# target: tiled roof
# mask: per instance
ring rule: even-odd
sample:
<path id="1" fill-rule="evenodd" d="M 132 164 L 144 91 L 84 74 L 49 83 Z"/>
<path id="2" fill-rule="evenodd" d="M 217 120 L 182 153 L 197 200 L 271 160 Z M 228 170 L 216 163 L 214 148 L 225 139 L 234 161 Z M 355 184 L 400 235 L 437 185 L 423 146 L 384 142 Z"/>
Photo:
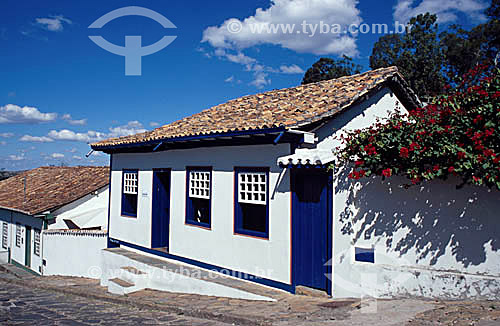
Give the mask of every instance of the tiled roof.
<path id="1" fill-rule="evenodd" d="M 90 145 L 95 149 L 104 149 L 109 146 L 138 143 L 173 138 L 249 130 L 254 130 L 281 127 L 288 129 L 297 128 L 333 115 L 350 106 L 364 95 L 377 88 L 389 80 L 397 79 L 399 83 L 405 84 L 403 88 L 407 89 L 406 84 L 395 66 L 374 70 L 361 74 L 284 89 L 270 91 L 259 94 L 246 96 L 232 100 L 205 110 L 201 112 L 150 131 L 134 135 L 104 140 Z"/>
<path id="2" fill-rule="evenodd" d="M 81 198 L 109 184 L 109 167 L 40 167 L 17 175 L 0 182 L 0 207 L 23 212 L 29 215 L 34 215 L 57 208 Z M 26 183 L 26 191 L 23 190 Z"/>

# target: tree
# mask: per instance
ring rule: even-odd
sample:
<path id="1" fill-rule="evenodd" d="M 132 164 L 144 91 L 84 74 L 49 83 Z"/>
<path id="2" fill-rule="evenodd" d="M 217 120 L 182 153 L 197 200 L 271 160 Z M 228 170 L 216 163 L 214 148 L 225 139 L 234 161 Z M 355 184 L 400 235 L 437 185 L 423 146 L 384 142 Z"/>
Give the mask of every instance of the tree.
<path id="1" fill-rule="evenodd" d="M 450 30 L 444 32 L 440 35 L 443 51 L 445 58 L 445 69 L 448 81 L 451 83 L 456 83 L 458 78 L 477 65 L 484 62 L 493 62 L 500 50 L 500 23 L 499 18 L 500 4 L 500 0 L 493 0 L 491 6 L 485 11 L 490 20 L 473 28 L 469 31 L 463 29 L 456 25 L 451 26 Z"/>
<path id="2" fill-rule="evenodd" d="M 466 74 L 458 86 L 447 93 L 436 98 L 433 103 L 410 112 L 410 114 L 395 113 L 386 121 L 379 121 L 367 129 L 348 132 L 342 137 L 344 146 L 335 150 L 340 158 L 339 165 L 344 165 L 349 162 L 355 162 L 355 167 L 349 177 L 355 179 L 377 175 L 388 177 L 397 174 L 407 177 L 414 184 L 438 178 L 443 179 L 453 176 L 462 177 L 462 185 L 467 184 L 483 185 L 500 190 L 500 108 L 497 104 L 500 100 L 500 69 L 489 65 L 478 65 Z"/>
<path id="3" fill-rule="evenodd" d="M 442 72 L 444 60 L 438 35 L 437 15 L 426 14 L 417 16 L 411 19 L 405 33 L 403 34 L 391 34 L 383 36 L 375 43 L 370 60 L 370 67 L 374 69 L 392 66 L 397 66 L 413 90 L 423 99 L 427 101 L 432 97 L 441 93 L 445 85 L 445 81 Z"/>
<path id="4" fill-rule="evenodd" d="M 326 80 L 339 78 L 344 76 L 348 76 L 360 73 L 363 67 L 354 63 L 352 58 L 344 55 L 342 59 L 336 60 L 328 58 L 322 58 L 317 61 L 312 67 L 307 70 L 303 78 L 302 85 Z"/>

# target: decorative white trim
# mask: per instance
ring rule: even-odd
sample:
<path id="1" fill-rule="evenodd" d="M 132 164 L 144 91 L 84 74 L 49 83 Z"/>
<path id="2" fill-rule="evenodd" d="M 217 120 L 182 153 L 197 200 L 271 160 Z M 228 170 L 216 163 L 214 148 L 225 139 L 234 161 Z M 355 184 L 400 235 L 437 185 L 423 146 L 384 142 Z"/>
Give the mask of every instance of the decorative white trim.
<path id="1" fill-rule="evenodd" d="M 238 202 L 243 203 L 266 205 L 267 203 L 267 174 L 264 172 L 240 172 L 238 176 Z"/>
<path id="2" fill-rule="evenodd" d="M 123 193 L 126 194 L 131 194 L 135 195 L 138 194 L 138 173 L 136 172 L 124 172 L 123 183 L 124 181 L 123 188 Z"/>
<path id="3" fill-rule="evenodd" d="M 40 257 L 40 251 L 41 245 L 40 247 L 41 235 L 41 231 L 38 229 L 34 229 L 34 246 L 33 251 L 36 256 Z"/>
<path id="4" fill-rule="evenodd" d="M 8 247 L 8 224 L 7 222 L 3 222 L 2 225 L 2 247 L 3 249 L 7 249 Z"/>
<path id="5" fill-rule="evenodd" d="M 210 176 L 210 172 L 206 171 L 198 171 L 194 170 L 189 172 L 190 173 L 189 178 L 189 197 L 193 198 L 210 199 L 210 188 L 211 190 L 210 183 L 211 183 Z"/>

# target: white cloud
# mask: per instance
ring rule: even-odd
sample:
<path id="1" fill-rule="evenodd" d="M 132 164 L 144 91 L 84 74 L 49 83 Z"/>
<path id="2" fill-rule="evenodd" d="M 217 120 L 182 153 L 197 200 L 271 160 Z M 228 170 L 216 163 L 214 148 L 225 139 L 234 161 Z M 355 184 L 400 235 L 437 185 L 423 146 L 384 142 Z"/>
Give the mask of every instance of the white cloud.
<path id="1" fill-rule="evenodd" d="M 107 134 L 99 132 L 93 131 L 88 131 L 83 133 L 77 132 L 72 131 L 67 129 L 64 129 L 59 131 L 55 130 L 51 130 L 48 134 L 49 137 L 55 140 L 76 141 L 84 142 L 88 143 L 90 142 L 99 141 L 108 138 Z"/>
<path id="2" fill-rule="evenodd" d="M 72 21 L 65 17 L 61 15 L 57 15 L 59 16 L 52 16 L 44 18 L 36 18 L 36 24 L 47 30 L 55 32 L 59 32 L 63 30 L 64 28 L 64 24 L 72 24 Z"/>
<path id="3" fill-rule="evenodd" d="M 71 130 L 65 129 L 59 131 L 55 130 L 51 130 L 48 134 L 48 137 L 55 140 L 72 141 L 77 141 L 89 143 L 91 142 L 95 142 L 109 138 L 119 137 L 131 135 L 147 131 L 139 121 L 130 121 L 125 125 L 114 127 L 109 127 L 109 133 L 93 131 L 92 130 L 84 132 L 76 132 Z"/>
<path id="4" fill-rule="evenodd" d="M 489 5 L 487 1 L 483 0 L 424 0 L 420 1 L 410 0 L 398 0 L 398 2 L 394 8 L 394 20 L 403 23 L 407 23 L 412 17 L 429 12 L 433 14 L 437 14 L 439 23 L 455 22 L 458 18 L 456 14 L 461 13 L 466 15 L 471 19 L 480 21 L 485 19 L 483 12 Z"/>
<path id="5" fill-rule="evenodd" d="M 53 142 L 53 139 L 49 137 L 43 136 L 38 136 L 24 135 L 18 140 L 25 142 Z"/>
<path id="6" fill-rule="evenodd" d="M 74 120 L 70 114 L 64 114 L 62 117 L 62 119 L 68 122 L 69 124 L 74 125 L 86 125 L 87 123 L 87 119 L 84 119 Z"/>
<path id="7" fill-rule="evenodd" d="M 156 122 L 151 122 L 148 124 L 152 127 L 156 127 L 160 126 L 160 123 Z"/>
<path id="8" fill-rule="evenodd" d="M 54 159 L 59 159 L 64 158 L 64 154 L 58 153 L 54 153 L 49 156 Z"/>
<path id="9" fill-rule="evenodd" d="M 41 113 L 37 108 L 28 106 L 22 107 L 12 104 L 8 104 L 4 106 L 0 106 L 0 124 L 33 124 L 45 122 L 49 122 L 54 121 L 57 117 L 57 113 Z"/>
<path id="10" fill-rule="evenodd" d="M 117 127 L 113 127 L 109 128 L 110 134 L 109 132 L 109 137 L 118 137 L 131 135 L 144 132 L 148 129 L 144 129 L 142 124 L 138 121 L 131 121 L 126 125 L 119 126 Z"/>
<path id="11" fill-rule="evenodd" d="M 282 73 L 289 74 L 303 74 L 304 72 L 304 70 L 298 66 L 294 64 L 289 66 L 284 65 L 280 66 L 280 70 Z"/>
<path id="12" fill-rule="evenodd" d="M 332 54 L 340 55 L 344 54 L 352 56 L 358 54 L 355 36 L 338 33 L 317 33 L 313 36 L 309 33 L 296 33 L 297 29 L 302 31 L 302 24 L 305 20 L 309 24 L 337 24 L 343 27 L 353 24 L 359 24 L 363 21 L 360 16 L 360 12 L 356 7 L 358 0 L 272 0 L 270 7 L 266 9 L 258 8 L 254 15 L 241 20 L 234 18 L 228 19 L 219 26 L 208 27 L 203 33 L 202 42 L 207 42 L 215 48 L 231 49 L 240 50 L 263 44 L 271 44 L 302 53 L 312 53 L 317 55 Z M 260 32 L 252 31 L 253 26 L 263 26 L 267 24 L 295 24 L 294 33 L 286 32 L 279 28 L 276 32 Z M 241 31 L 237 33 L 230 33 L 231 26 L 241 26 Z"/>
<path id="13" fill-rule="evenodd" d="M 225 82 L 230 83 L 234 81 L 234 76 L 231 76 L 229 77 L 224 80 Z"/>
<path id="14" fill-rule="evenodd" d="M 4 146 L 8 143 L 6 141 L 0 141 L 0 145 Z"/>
<path id="15" fill-rule="evenodd" d="M 82 157 L 80 156 L 75 155 L 71 157 L 73 158 L 71 159 L 78 160 L 82 160 Z"/>
<path id="16" fill-rule="evenodd" d="M 256 72 L 254 75 L 254 80 L 249 84 L 258 88 L 262 88 L 267 85 L 271 83 L 271 80 L 267 78 L 268 76 L 268 74 L 263 72 Z"/>
<path id="17" fill-rule="evenodd" d="M 13 161 L 21 161 L 25 159 L 25 155 L 26 154 L 22 153 L 19 155 L 10 155 L 8 156 L 8 160 Z"/>
<path id="18" fill-rule="evenodd" d="M 0 137 L 3 138 L 10 138 L 14 136 L 14 133 L 7 132 L 5 133 L 0 133 Z"/>

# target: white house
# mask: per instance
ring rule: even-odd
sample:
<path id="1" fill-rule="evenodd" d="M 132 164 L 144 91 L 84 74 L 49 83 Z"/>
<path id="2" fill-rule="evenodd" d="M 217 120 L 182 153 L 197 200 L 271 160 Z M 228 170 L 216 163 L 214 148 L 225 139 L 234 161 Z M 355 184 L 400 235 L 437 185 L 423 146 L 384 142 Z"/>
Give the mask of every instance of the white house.
<path id="1" fill-rule="evenodd" d="M 87 276 L 86 271 L 93 265 L 100 265 L 100 250 L 106 247 L 107 222 L 109 195 L 109 167 L 41 167 L 17 175 L 0 182 L 0 222 L 2 230 L 0 261 L 13 263 L 28 269 L 38 274 L 49 275 L 64 275 Z"/>
<path id="2" fill-rule="evenodd" d="M 499 192 L 478 188 L 456 189 L 453 180 L 406 189 L 394 179 L 389 182 L 376 178 L 361 182 L 347 180 L 348 167 L 335 171 L 326 169 L 335 159 L 331 151 L 338 144 L 334 136 L 344 131 L 368 127 L 378 118 L 384 118 L 398 106 L 403 111 L 417 107 L 418 101 L 394 66 L 353 76 L 238 98 L 148 132 L 94 143 L 91 148 L 111 154 L 111 185 L 109 221 L 109 244 L 146 255 L 151 255 L 212 270 L 223 271 L 269 286 L 292 292 L 299 286 L 322 290 L 335 297 L 386 297 L 410 294 L 429 297 L 499 297 L 500 247 L 497 216 L 500 209 Z M 104 265 L 114 265 L 105 259 Z"/>

